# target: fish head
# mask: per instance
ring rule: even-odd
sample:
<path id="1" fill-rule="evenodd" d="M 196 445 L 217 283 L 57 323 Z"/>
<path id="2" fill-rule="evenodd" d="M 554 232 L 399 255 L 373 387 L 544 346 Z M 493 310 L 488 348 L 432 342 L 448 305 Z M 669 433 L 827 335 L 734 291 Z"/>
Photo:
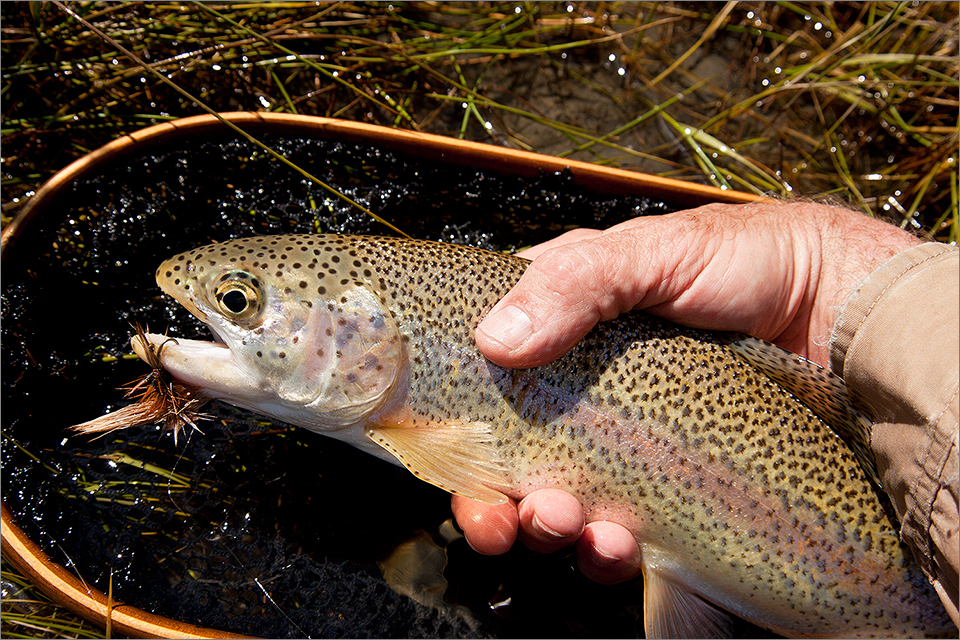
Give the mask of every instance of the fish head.
<path id="1" fill-rule="evenodd" d="M 183 340 L 148 334 L 149 345 L 134 337 L 133 347 L 144 360 L 149 348 L 160 355 L 162 366 L 180 381 L 198 388 L 205 395 L 313 430 L 327 432 L 358 424 L 384 404 L 397 382 L 404 345 L 394 319 L 372 284 L 373 271 L 341 238 L 317 236 L 263 236 L 210 245 L 174 256 L 161 264 L 156 275 L 159 286 L 210 328 L 217 341 Z"/>

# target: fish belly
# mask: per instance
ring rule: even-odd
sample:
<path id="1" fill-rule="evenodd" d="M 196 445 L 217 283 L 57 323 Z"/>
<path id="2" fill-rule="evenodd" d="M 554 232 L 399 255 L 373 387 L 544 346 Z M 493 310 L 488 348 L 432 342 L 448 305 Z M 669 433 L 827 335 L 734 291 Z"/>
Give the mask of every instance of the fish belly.
<path id="1" fill-rule="evenodd" d="M 660 577 L 760 626 L 788 636 L 831 636 L 866 637 L 935 635 L 952 627 L 935 594 L 903 545 L 876 492 L 837 436 L 806 423 L 788 429 L 772 425 L 763 432 L 729 425 L 709 434 L 656 412 L 640 421 L 581 401 L 567 417 L 544 427 L 544 440 L 518 430 L 504 450 L 513 452 L 510 467 L 518 470 L 515 498 L 544 487 L 562 488 L 576 495 L 585 506 L 587 519 L 616 521 L 631 530 L 641 547 L 645 572 L 656 571 Z"/>

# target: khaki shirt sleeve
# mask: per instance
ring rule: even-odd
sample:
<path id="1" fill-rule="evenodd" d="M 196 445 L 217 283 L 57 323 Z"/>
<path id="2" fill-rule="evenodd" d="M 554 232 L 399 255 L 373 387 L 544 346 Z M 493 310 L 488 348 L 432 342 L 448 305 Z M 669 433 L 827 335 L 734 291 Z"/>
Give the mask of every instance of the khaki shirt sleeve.
<path id="1" fill-rule="evenodd" d="M 960 289 L 960 252 L 957 247 L 928 242 L 895 255 L 864 280 L 850 296 L 838 315 L 830 340 L 832 369 L 845 379 L 852 392 L 865 400 L 875 411 L 872 444 L 878 462 L 880 477 L 901 521 L 901 535 L 937 591 L 954 623 L 958 623 L 958 386 L 960 354 L 958 316 Z"/>

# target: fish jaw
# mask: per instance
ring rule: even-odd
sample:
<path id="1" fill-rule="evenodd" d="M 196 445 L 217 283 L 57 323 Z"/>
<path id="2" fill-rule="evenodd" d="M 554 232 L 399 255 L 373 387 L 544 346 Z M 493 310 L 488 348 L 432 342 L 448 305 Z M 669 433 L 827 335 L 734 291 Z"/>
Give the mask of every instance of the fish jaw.
<path id="1" fill-rule="evenodd" d="M 227 345 L 221 342 L 176 338 L 150 333 L 145 333 L 146 345 L 138 335 L 131 338 L 131 345 L 136 354 L 146 362 L 150 363 L 150 353 L 158 354 L 163 368 L 181 382 L 201 390 L 204 395 L 234 404 L 267 399 L 270 395 L 255 378 L 244 371 Z"/>
<path id="2" fill-rule="evenodd" d="M 136 355 L 149 364 L 155 362 L 158 353 L 161 366 L 178 381 L 198 389 L 201 395 L 321 433 L 346 443 L 383 460 L 400 465 L 396 458 L 371 441 L 367 434 L 368 425 L 363 420 L 333 429 L 328 422 L 310 421 L 310 412 L 304 412 L 301 406 L 290 406 L 278 401 L 276 393 L 262 384 L 262 378 L 245 372 L 237 362 L 228 346 L 219 342 L 177 338 L 145 332 L 142 339 L 138 336 L 131 337 L 131 345 Z"/>

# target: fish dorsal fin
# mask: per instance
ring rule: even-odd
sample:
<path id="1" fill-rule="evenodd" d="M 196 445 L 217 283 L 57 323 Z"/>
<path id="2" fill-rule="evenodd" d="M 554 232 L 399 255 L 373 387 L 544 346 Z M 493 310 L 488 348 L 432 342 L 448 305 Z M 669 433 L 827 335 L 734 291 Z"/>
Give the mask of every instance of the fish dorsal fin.
<path id="1" fill-rule="evenodd" d="M 503 493 L 486 485 L 509 487 L 508 475 L 500 460 L 495 440 L 488 425 L 447 423 L 429 424 L 416 424 L 407 421 L 394 425 L 378 425 L 367 430 L 368 437 L 389 452 L 417 477 L 451 493 L 491 504 L 502 504 L 508 500 Z"/>
<path id="2" fill-rule="evenodd" d="M 722 611 L 693 593 L 675 584 L 651 567 L 644 565 L 643 569 L 644 585 L 644 604 L 643 615 L 646 638 L 731 638 L 732 622 L 730 615 Z"/>
<path id="3" fill-rule="evenodd" d="M 830 427 L 851 447 L 865 473 L 880 487 L 876 458 L 870 445 L 873 422 L 855 404 L 843 379 L 810 360 L 770 343 L 750 336 L 736 335 L 727 344 L 734 352 L 749 364 L 758 369 L 795 397 Z"/>

